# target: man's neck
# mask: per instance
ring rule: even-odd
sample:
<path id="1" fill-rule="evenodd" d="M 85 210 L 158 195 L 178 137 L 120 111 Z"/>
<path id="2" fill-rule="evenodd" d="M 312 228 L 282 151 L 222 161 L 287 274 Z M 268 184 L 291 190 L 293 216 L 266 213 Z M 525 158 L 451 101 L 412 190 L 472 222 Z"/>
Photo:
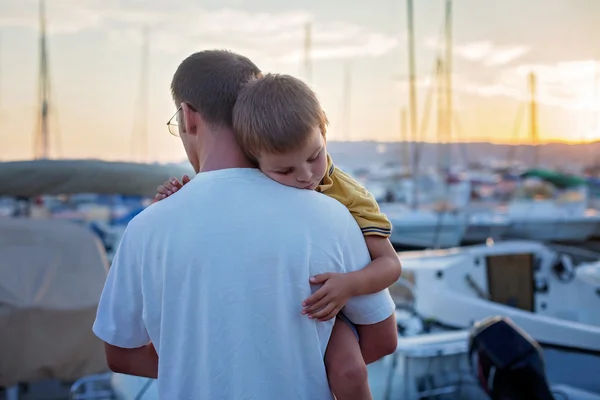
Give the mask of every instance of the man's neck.
<path id="1" fill-rule="evenodd" d="M 199 166 L 199 172 L 206 172 L 224 169 L 237 168 L 256 168 L 245 156 L 239 147 L 232 133 L 227 131 L 222 132 L 218 132 L 206 138 L 206 143 L 202 145 L 200 153 Z"/>
<path id="2" fill-rule="evenodd" d="M 236 168 L 256 168 L 250 161 L 248 161 L 244 155 L 240 153 L 235 155 L 231 154 L 226 154 L 220 155 L 217 153 L 213 153 L 200 161 L 199 166 L 199 173 L 204 172 L 208 172 L 218 170 Z"/>

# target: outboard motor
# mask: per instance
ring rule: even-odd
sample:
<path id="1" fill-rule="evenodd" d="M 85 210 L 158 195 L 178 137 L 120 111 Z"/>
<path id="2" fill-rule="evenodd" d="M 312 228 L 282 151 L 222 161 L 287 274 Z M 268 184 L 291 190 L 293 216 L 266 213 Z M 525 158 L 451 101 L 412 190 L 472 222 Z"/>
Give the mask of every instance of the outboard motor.
<path id="1" fill-rule="evenodd" d="M 554 400 L 545 375 L 545 367 L 542 350 L 537 342 L 515 324 L 511 319 L 503 317 L 492 317 L 475 324 L 469 338 L 469 353 L 472 371 L 476 374 L 481 386 L 492 400 Z"/>

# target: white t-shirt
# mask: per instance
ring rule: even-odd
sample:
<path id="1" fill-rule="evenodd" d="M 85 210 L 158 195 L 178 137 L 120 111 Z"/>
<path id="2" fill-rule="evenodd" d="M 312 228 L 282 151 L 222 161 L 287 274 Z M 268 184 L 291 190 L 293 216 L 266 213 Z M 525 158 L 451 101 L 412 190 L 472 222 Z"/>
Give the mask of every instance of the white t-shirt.
<path id="1" fill-rule="evenodd" d="M 208 399 L 315 400 L 332 398 L 327 379 L 323 359 L 334 321 L 316 322 L 301 314 L 301 302 L 315 290 L 308 282 L 310 276 L 325 272 L 348 272 L 363 268 L 370 260 L 363 235 L 347 209 L 337 201 L 317 192 L 291 188 L 275 183 L 256 169 L 226 169 L 199 174 L 182 189 L 170 197 L 149 207 L 132 220 L 126 229 L 110 270 L 100 301 L 93 331 L 104 342 L 123 348 L 136 348 L 153 342 L 159 356 L 158 391 L 161 399 Z M 374 295 L 355 297 L 347 303 L 343 313 L 356 324 L 374 324 L 392 316 L 394 304 L 387 290 Z"/>

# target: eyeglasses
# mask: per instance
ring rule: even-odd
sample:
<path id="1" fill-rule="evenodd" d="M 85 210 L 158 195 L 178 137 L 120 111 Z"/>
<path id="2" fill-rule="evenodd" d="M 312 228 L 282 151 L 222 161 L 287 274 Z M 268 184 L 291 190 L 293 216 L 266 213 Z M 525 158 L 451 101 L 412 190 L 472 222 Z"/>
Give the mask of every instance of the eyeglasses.
<path id="1" fill-rule="evenodd" d="M 175 113 L 169 120 L 167 123 L 167 126 L 170 134 L 176 137 L 180 137 L 179 132 L 180 132 L 179 125 L 179 120 L 178 116 L 182 109 L 182 108 L 181 104 L 177 109 Z M 197 109 L 188 103 L 186 103 L 190 109 L 194 112 L 197 112 Z"/>
<path id="2" fill-rule="evenodd" d="M 182 110 L 182 106 L 179 106 L 176 111 L 174 115 L 171 117 L 167 123 L 167 126 L 170 134 L 176 137 L 179 137 L 179 133 L 178 116 L 179 112 Z"/>

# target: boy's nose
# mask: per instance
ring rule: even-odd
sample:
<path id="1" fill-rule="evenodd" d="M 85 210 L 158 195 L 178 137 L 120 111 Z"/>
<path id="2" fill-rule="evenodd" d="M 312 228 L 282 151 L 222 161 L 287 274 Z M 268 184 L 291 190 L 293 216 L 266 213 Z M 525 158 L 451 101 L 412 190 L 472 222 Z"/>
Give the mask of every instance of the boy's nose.
<path id="1" fill-rule="evenodd" d="M 308 169 L 304 169 L 306 170 L 299 171 L 299 173 L 297 177 L 297 180 L 300 182 L 310 182 L 310 181 L 312 177 L 312 172 Z"/>

